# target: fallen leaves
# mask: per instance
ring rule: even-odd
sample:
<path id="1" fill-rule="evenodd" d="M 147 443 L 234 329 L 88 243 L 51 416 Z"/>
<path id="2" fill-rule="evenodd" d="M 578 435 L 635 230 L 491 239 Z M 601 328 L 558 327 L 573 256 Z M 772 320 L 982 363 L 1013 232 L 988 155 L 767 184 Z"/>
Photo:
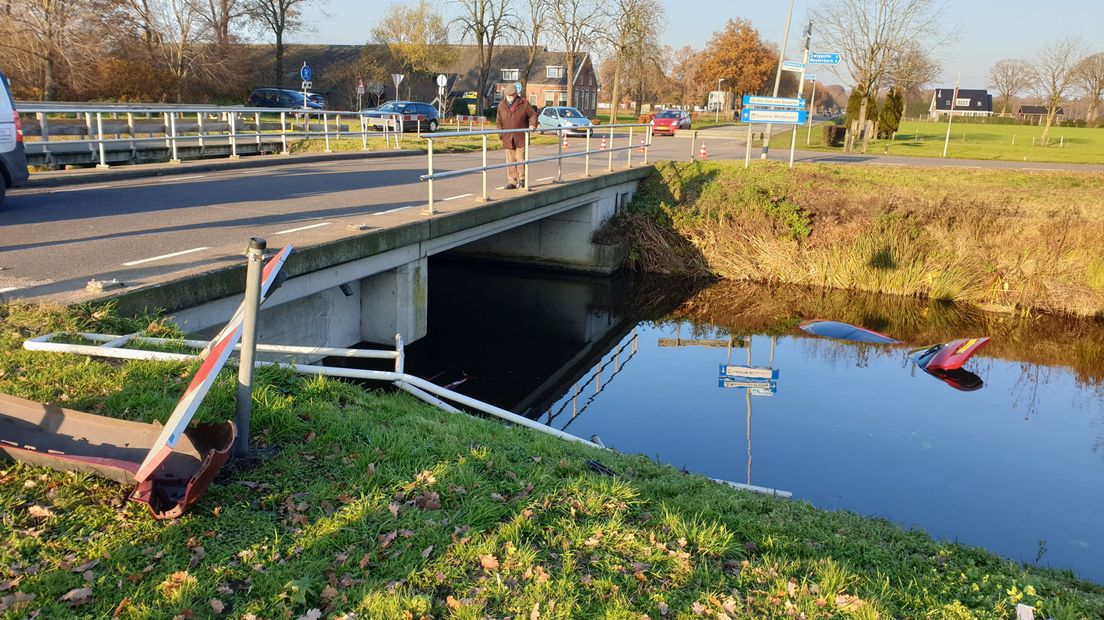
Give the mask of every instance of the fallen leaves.
<path id="1" fill-rule="evenodd" d="M 17 610 L 24 606 L 36 598 L 36 595 L 17 591 L 12 594 L 0 597 L 0 612 L 4 612 L 10 610 Z"/>
<path id="2" fill-rule="evenodd" d="M 377 542 L 381 548 L 386 548 L 392 544 L 398 535 L 398 531 L 392 531 L 387 533 L 381 534 L 377 536 Z"/>
<path id="3" fill-rule="evenodd" d="M 43 520 L 50 518 L 55 517 L 56 513 L 48 507 L 40 504 L 33 504 L 28 509 L 28 514 L 33 518 Z"/>
<path id="4" fill-rule="evenodd" d="M 225 608 L 224 604 L 220 599 L 213 598 L 208 601 L 208 603 L 211 609 L 215 614 L 222 614 Z"/>
<path id="5" fill-rule="evenodd" d="M 480 563 L 483 569 L 488 570 L 495 570 L 499 568 L 500 563 L 496 556 L 492 555 L 481 555 L 480 558 Z"/>
<path id="6" fill-rule="evenodd" d="M 422 492 L 424 493 L 415 499 L 415 506 L 422 510 L 438 510 L 441 508 L 440 497 L 438 493 L 434 492 Z"/>
<path id="7" fill-rule="evenodd" d="M 167 598 L 174 599 L 186 588 L 197 584 L 198 580 L 187 571 L 177 571 L 167 576 L 165 580 L 161 582 L 158 587 L 162 594 Z"/>
<path id="8" fill-rule="evenodd" d="M 91 601 L 93 596 L 93 592 L 91 588 L 75 588 L 60 597 L 58 601 L 67 603 L 71 607 L 73 607 L 85 604 Z"/>

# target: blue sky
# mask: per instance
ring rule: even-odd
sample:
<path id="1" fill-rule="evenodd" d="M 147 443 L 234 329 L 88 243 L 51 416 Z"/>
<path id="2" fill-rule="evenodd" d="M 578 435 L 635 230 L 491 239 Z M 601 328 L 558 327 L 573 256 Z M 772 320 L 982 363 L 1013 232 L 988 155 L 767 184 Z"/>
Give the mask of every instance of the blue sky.
<path id="1" fill-rule="evenodd" d="M 989 67 L 1000 59 L 1014 57 L 1031 59 L 1042 45 L 1065 36 L 1078 36 L 1091 51 L 1104 51 L 1104 0 L 1065 0 L 1050 2 L 1034 0 L 1004 0 L 998 3 L 985 0 L 950 0 L 945 15 L 946 24 L 960 33 L 958 41 L 934 53 L 943 68 L 943 79 L 947 86 L 953 83 L 955 72 L 962 72 L 962 87 L 984 87 Z M 714 32 L 731 16 L 749 19 L 765 40 L 781 42 L 788 0 L 661 0 L 668 10 L 668 26 L 662 37 L 663 43 L 678 47 L 688 44 L 700 49 Z M 389 3 L 385 0 L 322 0 L 321 8 L 329 17 L 313 19 L 314 31 L 294 37 L 295 42 L 342 44 L 364 44 L 381 10 Z M 821 4 L 808 0 L 796 0 L 790 40 L 790 58 L 798 59 L 797 38 L 810 10 Z M 846 79 L 834 79 L 823 70 L 818 70 L 818 80 L 845 83 Z M 447 1 L 436 0 L 435 4 L 449 16 L 454 12 Z M 814 28 L 813 51 L 834 51 L 818 47 Z"/>

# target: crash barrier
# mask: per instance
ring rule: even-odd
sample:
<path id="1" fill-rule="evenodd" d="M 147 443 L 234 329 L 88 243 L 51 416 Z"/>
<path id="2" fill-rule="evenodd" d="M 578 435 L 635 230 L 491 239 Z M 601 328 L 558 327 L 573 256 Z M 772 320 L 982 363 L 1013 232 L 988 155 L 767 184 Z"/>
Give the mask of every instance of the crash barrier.
<path id="1" fill-rule="evenodd" d="M 557 162 L 557 172 L 554 178 L 557 183 L 562 181 L 562 163 L 565 158 L 585 157 L 584 176 L 590 177 L 591 155 L 601 155 L 607 158 L 607 171 L 613 172 L 614 166 L 614 153 L 621 150 L 626 153 L 625 168 L 632 168 L 632 151 L 639 147 L 643 153 L 643 165 L 648 164 L 648 150 L 652 143 L 652 125 L 648 123 L 606 125 L 599 129 L 592 126 L 574 127 L 567 129 L 501 129 L 472 131 L 440 132 L 423 136 L 427 141 L 427 173 L 420 176 L 420 180 L 428 182 L 427 214 L 434 214 L 434 181 L 479 172 L 482 176 L 482 194 L 478 200 L 489 201 L 487 171 L 522 165 L 524 169 L 524 191 L 530 190 L 529 165 L 553 161 Z M 434 171 L 434 144 L 437 139 L 464 138 L 481 136 L 482 166 L 443 171 Z M 488 136 L 499 136 L 512 133 L 524 135 L 524 161 L 488 165 Z M 530 140 L 533 133 L 557 133 L 558 150 L 555 155 L 533 158 L 530 154 Z M 585 138 L 584 150 L 578 152 L 566 152 L 567 138 L 571 134 L 583 134 Z M 592 149 L 592 138 L 600 135 L 609 143 L 602 149 Z M 645 136 L 643 144 L 634 144 L 633 137 L 634 129 L 642 128 Z M 624 146 L 618 146 L 614 138 L 624 138 Z"/>
<path id="2" fill-rule="evenodd" d="M 30 165 L 57 165 L 69 163 L 95 163 L 98 168 L 106 168 L 112 163 L 156 159 L 147 152 L 168 152 L 169 161 L 177 163 L 184 154 L 190 157 L 208 157 L 224 155 L 236 160 L 241 152 L 276 151 L 289 154 L 289 141 L 324 139 L 326 152 L 331 152 L 331 139 L 361 137 L 361 150 L 369 150 L 368 137 L 382 137 L 391 148 L 400 148 L 403 122 L 414 122 L 420 134 L 426 118 L 421 115 L 386 114 L 379 117 L 368 117 L 359 112 L 234 106 L 174 106 L 156 105 L 19 103 L 18 110 L 26 138 L 24 145 Z"/>
<path id="3" fill-rule="evenodd" d="M 404 350 L 401 338 L 397 336 L 394 351 L 264 344 L 256 344 L 257 353 L 315 357 L 328 356 L 394 360 L 394 371 L 356 369 L 272 361 L 257 361 L 257 365 L 277 365 L 295 370 L 298 374 L 326 376 L 388 382 L 424 401 L 452 413 L 459 413 L 460 409 L 449 403 L 454 403 L 549 435 L 603 449 L 609 449 L 595 441 L 590 441 L 448 389 L 404 371 Z M 109 358 L 178 361 L 190 361 L 198 359 L 198 355 L 142 349 L 123 348 L 128 342 L 149 347 L 178 347 L 182 345 L 200 350 L 209 345 L 208 341 L 81 333 L 76 334 L 55 332 L 24 341 L 24 347 L 29 350 L 81 354 Z M 790 492 L 710 478 L 713 481 L 749 491 L 787 498 L 792 496 Z M 74 335 L 99 345 L 85 345 L 68 342 L 53 342 L 54 338 L 64 337 L 71 340 Z"/>

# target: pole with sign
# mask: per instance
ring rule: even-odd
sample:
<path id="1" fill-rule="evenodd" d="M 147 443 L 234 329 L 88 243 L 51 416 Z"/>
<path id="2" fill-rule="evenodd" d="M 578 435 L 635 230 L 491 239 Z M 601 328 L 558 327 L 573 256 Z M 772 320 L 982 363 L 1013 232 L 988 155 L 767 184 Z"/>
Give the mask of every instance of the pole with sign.
<path id="1" fill-rule="evenodd" d="M 312 71 L 308 64 L 304 61 L 303 65 L 300 71 L 300 75 L 302 80 L 303 100 L 303 109 L 308 110 L 308 100 L 309 90 L 312 86 Z"/>
<path id="2" fill-rule="evenodd" d="M 800 99 L 803 95 L 805 77 L 805 73 L 808 60 L 812 29 L 812 22 L 810 22 L 806 28 L 803 52 L 803 59 L 801 63 L 793 63 L 794 65 L 800 64 L 800 73 L 798 95 Z M 792 128 L 790 153 L 789 158 L 789 166 L 792 170 L 793 165 L 797 138 L 798 125 L 796 123 Z"/>
<path id="3" fill-rule="evenodd" d="M 811 145 L 811 128 L 815 107 L 815 96 L 816 84 L 815 75 L 811 74 L 806 74 L 805 79 L 808 81 L 812 82 L 811 93 L 809 100 L 809 109 L 807 119 L 807 146 Z"/>
<path id="4" fill-rule="evenodd" d="M 779 63 L 777 67 L 773 91 L 773 96 L 777 98 L 779 90 L 781 77 L 783 67 L 783 59 L 785 55 L 787 47 L 789 30 L 791 24 L 794 5 L 794 0 L 790 0 L 783 37 L 780 48 Z M 769 139 L 772 127 L 768 123 L 762 147 L 761 159 L 767 159 L 769 151 Z"/>
<path id="5" fill-rule="evenodd" d="M 436 79 L 436 81 L 438 88 L 438 101 L 439 115 L 443 117 L 444 115 L 444 108 L 446 96 L 446 86 L 449 78 L 443 74 L 439 74 Z"/>
<path id="6" fill-rule="evenodd" d="M 811 52 L 806 63 L 814 65 L 830 65 L 832 66 L 841 64 L 842 60 L 842 55 L 838 53 Z"/>
<path id="7" fill-rule="evenodd" d="M 392 78 L 395 89 L 395 100 L 400 100 L 399 91 L 399 86 L 404 78 L 404 74 L 391 74 L 391 78 Z"/>
<path id="8" fill-rule="evenodd" d="M 365 85 L 363 79 L 358 78 L 356 89 L 357 97 L 357 109 L 358 111 L 363 109 L 363 96 L 365 92 Z"/>

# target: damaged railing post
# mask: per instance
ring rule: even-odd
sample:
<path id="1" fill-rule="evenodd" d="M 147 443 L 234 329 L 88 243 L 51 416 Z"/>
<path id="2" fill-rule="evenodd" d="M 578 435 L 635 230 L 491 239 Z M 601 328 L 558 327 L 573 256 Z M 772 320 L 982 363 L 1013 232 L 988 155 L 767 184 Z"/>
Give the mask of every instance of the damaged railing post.
<path id="1" fill-rule="evenodd" d="M 256 350 L 256 328 L 261 292 L 263 254 L 268 244 L 264 239 L 253 237 L 250 241 L 247 253 L 247 269 L 245 299 L 240 355 L 236 413 L 235 420 L 238 432 L 233 449 L 233 457 L 244 458 L 249 453 L 249 432 Z"/>

